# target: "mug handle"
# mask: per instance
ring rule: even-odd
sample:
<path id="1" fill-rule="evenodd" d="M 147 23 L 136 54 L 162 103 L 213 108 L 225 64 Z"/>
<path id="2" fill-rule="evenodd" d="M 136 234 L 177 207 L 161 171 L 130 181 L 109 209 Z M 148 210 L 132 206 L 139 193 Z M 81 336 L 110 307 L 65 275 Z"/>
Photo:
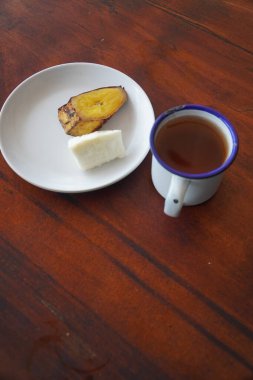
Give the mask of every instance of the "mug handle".
<path id="1" fill-rule="evenodd" d="M 190 183 L 190 180 L 180 177 L 176 175 L 172 175 L 171 181 L 170 182 L 170 186 L 165 200 L 164 209 L 164 213 L 170 216 L 175 217 L 179 216 L 180 213 L 183 205 L 185 194 Z"/>

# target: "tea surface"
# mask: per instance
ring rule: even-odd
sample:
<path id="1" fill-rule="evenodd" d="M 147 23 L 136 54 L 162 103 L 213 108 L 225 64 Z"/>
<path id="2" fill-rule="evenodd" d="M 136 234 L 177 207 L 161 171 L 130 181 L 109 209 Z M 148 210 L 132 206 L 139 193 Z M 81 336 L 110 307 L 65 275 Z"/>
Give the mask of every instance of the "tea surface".
<path id="1" fill-rule="evenodd" d="M 156 136 L 155 143 L 156 148 L 161 159 L 170 166 L 175 169 L 190 174 L 198 174 L 211 171 L 222 165 L 226 158 L 227 152 L 226 142 L 223 136 L 215 127 L 212 123 L 201 118 L 193 117 L 182 117 L 182 118 L 168 121 L 158 132 Z"/>

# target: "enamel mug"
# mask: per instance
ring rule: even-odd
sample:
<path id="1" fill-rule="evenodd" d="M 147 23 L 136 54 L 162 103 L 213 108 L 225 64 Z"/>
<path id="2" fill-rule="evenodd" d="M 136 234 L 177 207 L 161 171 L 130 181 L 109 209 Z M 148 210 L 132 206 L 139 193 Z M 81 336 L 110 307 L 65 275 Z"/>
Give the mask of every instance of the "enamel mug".
<path id="1" fill-rule="evenodd" d="M 224 172 L 233 162 L 238 152 L 238 137 L 236 131 L 226 117 L 214 109 L 200 105 L 189 104 L 170 109 L 161 114 L 155 121 L 150 134 L 150 146 L 152 154 L 152 158 L 151 175 L 154 186 L 160 195 L 165 199 L 164 206 L 164 213 L 173 217 L 178 217 L 183 206 L 198 205 L 210 199 L 216 192 L 221 182 Z M 227 150 L 224 162 L 218 167 L 211 171 L 202 173 L 194 174 L 179 171 L 166 163 L 160 157 L 155 144 L 157 134 L 161 128 L 163 128 L 169 120 L 188 116 L 193 117 L 200 118 L 211 123 L 213 127 L 218 129 L 220 133 L 226 142 Z"/>

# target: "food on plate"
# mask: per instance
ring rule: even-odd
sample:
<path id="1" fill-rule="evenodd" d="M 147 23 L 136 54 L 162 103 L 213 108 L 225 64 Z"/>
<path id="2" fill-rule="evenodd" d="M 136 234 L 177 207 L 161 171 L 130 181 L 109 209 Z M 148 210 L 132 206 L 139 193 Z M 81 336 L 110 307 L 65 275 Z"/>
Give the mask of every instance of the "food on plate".
<path id="1" fill-rule="evenodd" d="M 122 86 L 114 86 L 112 87 L 105 87 L 82 93 L 76 96 L 71 97 L 67 104 L 61 106 L 58 110 L 58 118 L 66 134 L 74 136 L 79 136 L 91 133 L 101 128 L 104 123 L 108 120 L 124 105 L 127 100 L 127 94 L 125 90 Z"/>
<path id="2" fill-rule="evenodd" d="M 68 142 L 68 147 L 73 154 L 76 161 L 79 166 L 82 170 L 87 170 L 101 165 L 105 163 L 125 156 L 125 148 L 122 139 L 122 134 L 121 130 L 108 130 L 104 131 L 96 131 L 82 136 L 72 137 Z"/>

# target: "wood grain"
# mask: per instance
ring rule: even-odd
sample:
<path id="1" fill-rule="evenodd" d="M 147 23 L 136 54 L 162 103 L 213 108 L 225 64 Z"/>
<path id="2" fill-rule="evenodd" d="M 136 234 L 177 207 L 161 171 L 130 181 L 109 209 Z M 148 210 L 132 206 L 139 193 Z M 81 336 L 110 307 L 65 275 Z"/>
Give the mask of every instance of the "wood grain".
<path id="1" fill-rule="evenodd" d="M 163 200 L 153 187 L 150 176 L 151 157 L 150 153 L 136 170 L 126 178 L 111 186 L 94 192 L 79 194 L 62 194 L 42 190 L 25 182 L 12 171 L 1 156 L 0 163 L 0 203 L 1 207 L 0 230 L 0 378 L 4 380 L 64 380 L 95 379 L 253 380 L 253 268 L 252 215 L 253 193 L 252 169 L 253 107 L 252 100 L 253 6 L 251 1 L 241 0 L 205 1 L 121 0 L 69 1 L 10 0 L 0 3 L 0 32 L 1 106 L 13 89 L 27 77 L 44 68 L 67 62 L 94 62 L 114 67 L 135 79 L 146 91 L 157 115 L 172 106 L 188 103 L 199 103 L 214 107 L 225 114 L 237 129 L 240 141 L 239 156 L 226 174 L 220 189 L 213 199 L 200 206 L 184 208 L 178 220 L 163 215 Z"/>

